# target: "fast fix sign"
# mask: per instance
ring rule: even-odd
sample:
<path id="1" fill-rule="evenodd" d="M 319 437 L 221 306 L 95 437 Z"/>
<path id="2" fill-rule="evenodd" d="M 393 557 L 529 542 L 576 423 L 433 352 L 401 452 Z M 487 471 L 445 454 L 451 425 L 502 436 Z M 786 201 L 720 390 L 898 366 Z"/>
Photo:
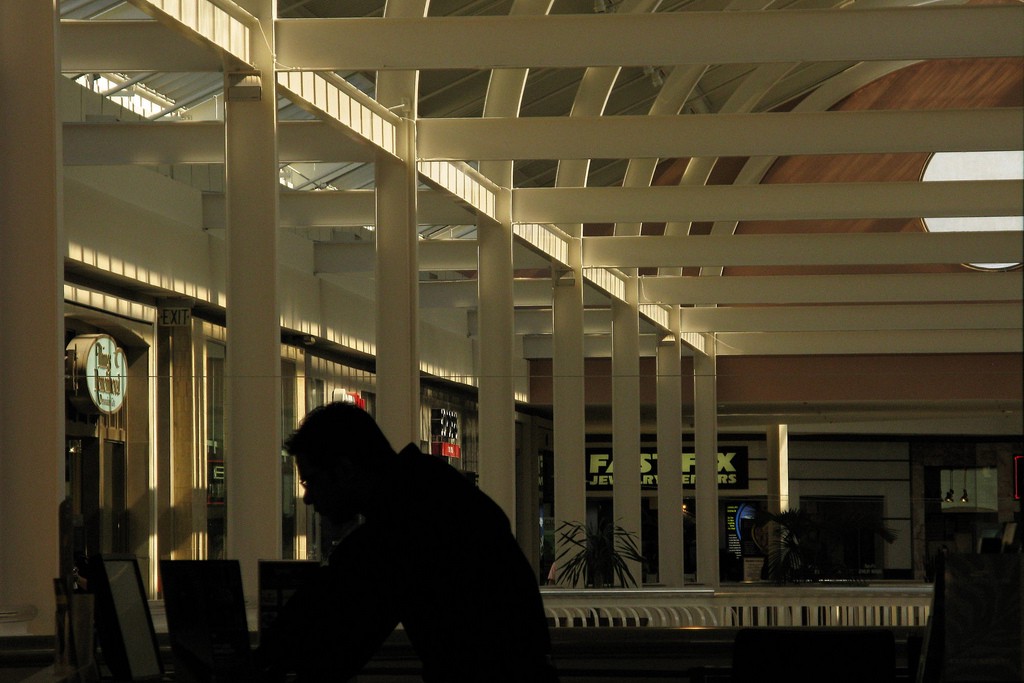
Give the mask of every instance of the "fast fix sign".
<path id="1" fill-rule="evenodd" d="M 748 452 L 745 446 L 722 447 L 717 455 L 716 471 L 719 489 L 747 489 L 749 480 L 748 469 Z M 610 448 L 598 449 L 587 449 L 587 475 L 586 486 L 589 491 L 611 490 L 614 479 L 614 464 Z M 656 451 L 641 452 L 640 473 L 642 489 L 656 489 L 658 484 L 658 461 Z M 695 469 L 696 455 L 691 452 L 684 452 L 682 456 L 681 475 L 681 483 L 685 489 L 695 489 L 696 481 Z"/>

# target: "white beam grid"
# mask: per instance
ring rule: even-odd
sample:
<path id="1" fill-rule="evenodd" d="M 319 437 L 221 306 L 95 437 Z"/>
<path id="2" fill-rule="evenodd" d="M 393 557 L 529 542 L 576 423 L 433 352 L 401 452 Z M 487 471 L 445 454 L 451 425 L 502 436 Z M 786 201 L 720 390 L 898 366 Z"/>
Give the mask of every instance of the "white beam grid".
<path id="1" fill-rule="evenodd" d="M 61 54 L 61 71 L 65 73 L 148 72 L 220 72 L 225 65 L 219 50 L 204 48 L 182 31 L 172 31 L 160 22 L 149 20 L 134 21 L 60 20 Z"/>
<path id="2" fill-rule="evenodd" d="M 1024 6 L 1005 6 L 927 7 L 869 9 L 648 13 L 624 13 L 533 16 L 526 15 L 399 18 L 280 19 L 276 26 L 279 61 L 318 70 L 455 69 L 499 69 L 517 67 L 578 68 L 582 67 L 787 62 L 903 60 L 1019 56 L 1024 39 Z"/>
<path id="3" fill-rule="evenodd" d="M 475 239 L 458 240 L 419 240 L 417 264 L 420 271 L 476 271 L 478 267 L 477 249 L 478 245 Z M 319 242 L 314 244 L 314 272 L 322 273 L 372 272 L 375 268 L 374 258 L 375 246 L 372 242 L 358 243 L 331 243 Z"/>
<path id="4" fill-rule="evenodd" d="M 280 227 L 290 228 L 372 226 L 376 224 L 375 190 L 340 190 L 336 191 L 282 191 L 279 199 Z M 463 207 L 451 201 L 450 197 L 433 190 L 425 189 L 418 192 L 418 216 L 423 225 L 451 224 L 458 225 L 472 225 L 475 221 L 475 216 Z M 204 193 L 203 198 L 203 219 L 205 229 L 224 229 L 225 225 L 224 194 Z"/>
<path id="5" fill-rule="evenodd" d="M 522 338 L 523 357 L 528 359 L 551 358 L 553 353 L 553 336 L 541 336 L 527 335 Z M 588 358 L 611 358 L 613 341 L 611 334 L 588 334 L 583 339 L 583 357 Z M 638 339 L 638 357 L 655 357 L 661 335 L 655 334 L 641 334 Z"/>
<path id="6" fill-rule="evenodd" d="M 951 273 L 844 275 L 740 276 L 712 277 L 668 276 L 641 276 L 640 281 L 640 298 L 643 303 L 691 305 L 765 304 L 905 303 L 910 302 L 1020 302 L 1024 297 L 1024 283 L 1019 272 L 967 272 Z"/>
<path id="7" fill-rule="evenodd" d="M 644 304 L 639 306 L 639 312 L 642 317 L 646 318 L 663 329 L 672 332 L 676 331 L 671 329 L 670 322 L 670 313 L 665 307 L 658 305 Z"/>
<path id="8" fill-rule="evenodd" d="M 949 233 L 810 233 L 802 234 L 584 237 L 583 242 L 583 262 L 585 267 L 682 267 L 727 266 L 884 265 L 915 264 L 1011 263 L 1021 260 L 1021 234 L 1017 231 L 990 231 Z"/>
<path id="9" fill-rule="evenodd" d="M 792 333 L 715 333 L 716 356 L 839 355 L 1003 353 L 1019 353 L 1024 339 L 1024 334 L 1019 330 L 985 330 L 966 335 L 959 331 L 934 331 L 834 332 L 824 331 Z M 545 335 L 528 335 L 523 338 L 523 356 L 529 359 L 552 358 L 552 337 Z M 593 334 L 584 338 L 584 357 L 611 357 L 611 334 Z M 640 356 L 654 357 L 659 336 L 647 334 L 640 337 Z M 688 332 L 687 346 L 704 354 L 704 346 L 688 343 L 695 335 Z"/>
<path id="10" fill-rule="evenodd" d="M 474 278 L 455 280 L 425 280 L 420 282 L 420 307 L 425 308 L 465 308 L 470 309 L 478 307 L 478 281 Z M 552 306 L 553 290 L 551 278 L 527 278 L 517 277 L 512 282 L 515 307 L 548 308 Z M 609 305 L 608 294 L 594 286 L 584 287 L 584 306 L 601 308 Z"/>
<path id="11" fill-rule="evenodd" d="M 520 222 L 563 223 L 666 221 L 821 220 L 834 219 L 995 216 L 1020 216 L 1024 210 L 1024 181 L 939 181 L 933 182 L 877 182 L 708 186 L 556 188 L 523 188 L 514 190 L 513 221 Z"/>
<path id="12" fill-rule="evenodd" d="M 777 333 L 715 333 L 716 347 L 719 356 L 736 355 L 761 355 L 904 354 L 942 354 L 1019 353 L 1024 343 L 1024 334 L 1018 330 L 979 330 L 967 335 L 960 331 L 949 331 L 823 332 Z"/>
<path id="13" fill-rule="evenodd" d="M 397 155 L 397 129 L 403 123 L 401 118 L 339 77 L 308 71 L 282 71 L 277 74 L 278 89 L 296 104 L 327 120 L 339 123 L 343 128 L 391 155 Z M 416 169 L 424 179 L 492 219 L 496 219 L 495 209 L 498 187 L 466 164 L 445 162 L 419 162 Z"/>
<path id="14" fill-rule="evenodd" d="M 514 235 L 548 256 L 562 266 L 568 266 L 569 237 L 552 226 L 536 224 L 525 224 L 517 223 L 512 226 Z"/>
<path id="15" fill-rule="evenodd" d="M 277 80 L 278 94 L 285 96 L 296 104 L 328 121 L 338 123 L 344 132 L 368 143 L 397 158 L 397 131 L 401 119 L 371 98 L 349 84 L 343 78 L 307 71 L 278 71 Z"/>
<path id="16" fill-rule="evenodd" d="M 63 161 L 66 166 L 89 165 L 224 163 L 224 123 L 217 121 L 177 121 L 171 122 L 63 123 Z M 278 121 L 278 156 L 282 163 L 305 162 L 351 162 L 372 163 L 375 155 L 369 146 L 354 142 L 347 136 L 339 135 L 333 126 L 323 121 Z"/>
<path id="17" fill-rule="evenodd" d="M 478 283 L 476 279 L 454 281 L 421 281 L 419 288 L 420 304 L 421 308 L 477 308 L 479 303 L 478 294 Z M 552 285 L 550 279 L 538 279 L 516 278 L 512 283 L 515 307 L 550 307 L 552 300 Z"/>
<path id="18" fill-rule="evenodd" d="M 1020 330 L 1024 324 L 1024 309 L 1017 303 L 982 303 L 971 305 L 940 304 L 911 304 L 810 306 L 696 307 L 682 309 L 681 329 L 686 332 L 775 332 L 937 330 Z"/>
<path id="19" fill-rule="evenodd" d="M 610 270 L 602 268 L 584 268 L 583 271 L 584 276 L 587 280 L 610 296 L 625 302 L 626 290 L 625 276 L 615 273 Z"/>
<path id="20" fill-rule="evenodd" d="M 446 160 L 621 159 L 721 156 L 754 156 L 1015 150 L 1024 147 L 1024 108 L 980 109 L 976 110 L 874 111 L 697 114 L 682 116 L 629 116 L 420 119 L 417 123 L 417 145 L 420 158 Z"/>
<path id="21" fill-rule="evenodd" d="M 485 216 L 497 221 L 496 206 L 497 195 L 501 189 L 474 169 L 461 162 L 453 162 L 419 161 L 416 168 L 422 177 L 472 207 Z"/>
<path id="22" fill-rule="evenodd" d="M 219 0 L 215 3 L 210 0 L 129 0 L 130 3 L 159 21 L 180 30 L 186 30 L 192 33 L 192 37 L 248 64 L 252 63 L 250 52 L 250 30 L 258 27 L 258 21 L 244 9 L 228 0 Z"/>

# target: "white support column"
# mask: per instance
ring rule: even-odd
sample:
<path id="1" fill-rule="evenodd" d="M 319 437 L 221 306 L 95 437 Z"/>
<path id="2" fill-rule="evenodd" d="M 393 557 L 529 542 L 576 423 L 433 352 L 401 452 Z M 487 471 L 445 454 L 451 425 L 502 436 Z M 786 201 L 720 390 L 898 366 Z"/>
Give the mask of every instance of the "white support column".
<path id="1" fill-rule="evenodd" d="M 571 270 L 554 274 L 553 307 L 554 348 L 552 363 L 553 372 L 554 512 L 556 530 L 564 522 L 586 522 L 585 457 L 585 429 L 583 321 L 583 279 L 580 267 L 582 242 L 578 237 L 569 243 Z M 556 539 L 555 557 L 565 548 Z"/>
<path id="2" fill-rule="evenodd" d="M 697 564 L 697 583 L 716 588 L 720 585 L 719 566 L 718 492 L 717 483 L 717 384 L 716 343 L 714 335 L 705 335 L 705 354 L 694 353 L 694 400 L 696 504 Z"/>
<path id="3" fill-rule="evenodd" d="M 227 294 L 226 409 L 227 556 L 240 559 L 246 596 L 257 597 L 257 560 L 281 557 L 281 358 L 278 301 L 278 200 L 279 178 L 276 139 L 276 107 L 273 46 L 276 3 L 271 0 L 247 0 L 244 7 L 261 21 L 262 31 L 254 29 L 251 49 L 262 87 L 258 100 L 231 89 L 239 75 L 225 73 L 225 178 L 227 210 Z"/>
<path id="4" fill-rule="evenodd" d="M 397 158 L 381 152 L 376 156 L 376 338 L 377 420 L 394 448 L 400 449 L 409 443 L 420 444 L 419 296 L 417 194 L 416 135 L 418 72 L 410 70 L 389 71 L 377 73 L 376 98 L 381 104 L 402 116 L 396 135 Z M 386 2 L 385 13 L 387 17 L 422 17 L 426 15 L 426 1 L 411 0 L 403 3 Z"/>
<path id="5" fill-rule="evenodd" d="M 516 495 L 515 410 L 513 374 L 514 334 L 514 308 L 513 291 L 509 284 L 513 280 L 512 237 L 510 191 L 500 193 L 498 209 L 501 222 L 495 222 L 481 215 L 478 222 L 479 360 L 480 364 L 479 399 L 480 487 L 499 504 L 509 517 L 512 527 L 516 530 Z"/>
<path id="6" fill-rule="evenodd" d="M 59 67 L 56 2 L 14 3 L 0 3 L 0 150 L 0 385 L 9 394 L 0 404 L 0 610 L 23 608 L 27 620 L 0 627 L 0 633 L 52 634 L 54 630 L 53 579 L 59 577 L 58 507 L 64 497 L 63 260 L 65 249 L 62 221 L 62 161 L 56 85 Z"/>
<path id="7" fill-rule="evenodd" d="M 418 334 L 417 187 L 418 179 L 415 162 L 415 127 L 411 119 L 403 119 L 398 130 L 399 159 L 378 151 L 375 167 L 376 177 L 376 346 L 377 420 L 394 448 L 400 449 L 409 443 L 420 444 L 420 396 Z"/>
<path id="8" fill-rule="evenodd" d="M 668 588 L 683 586 L 683 545 L 682 484 L 681 480 L 682 456 L 682 425 L 681 346 L 678 333 L 679 325 L 679 308 L 675 307 L 671 310 L 669 326 L 675 333 L 659 342 L 657 350 L 656 419 L 658 462 L 658 536 L 659 582 Z"/>
<path id="9" fill-rule="evenodd" d="M 767 430 L 768 464 L 767 479 L 767 493 L 768 511 L 774 514 L 778 514 L 789 509 L 790 505 L 788 454 L 788 425 L 779 424 L 770 426 Z"/>
<path id="10" fill-rule="evenodd" d="M 626 300 L 612 299 L 612 448 L 614 467 L 613 492 L 613 507 L 614 523 L 634 535 L 638 546 L 642 549 L 641 506 L 640 440 L 639 321 L 637 302 L 637 279 L 635 274 L 626 281 Z M 643 568 L 639 562 L 626 562 L 639 587 L 643 582 Z"/>

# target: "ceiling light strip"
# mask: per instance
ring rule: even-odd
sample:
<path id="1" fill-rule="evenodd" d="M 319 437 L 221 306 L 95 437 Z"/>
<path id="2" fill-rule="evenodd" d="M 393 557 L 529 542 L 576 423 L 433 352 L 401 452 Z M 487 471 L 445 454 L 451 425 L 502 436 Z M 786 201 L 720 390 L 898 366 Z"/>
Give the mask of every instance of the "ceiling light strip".
<path id="1" fill-rule="evenodd" d="M 231 4 L 232 12 L 226 11 L 217 4 L 226 4 L 224 0 L 219 0 L 216 4 L 210 0 L 133 0 L 133 4 L 145 10 L 147 5 L 157 9 L 232 55 L 250 64 L 250 26 L 256 25 L 256 19 L 252 17 L 240 7 Z M 239 17 L 248 17 L 249 21 L 243 22 Z"/>
<path id="2" fill-rule="evenodd" d="M 343 79 L 330 78 L 314 71 L 281 71 L 277 73 L 278 86 L 288 91 L 288 97 L 298 104 L 313 107 L 320 116 L 340 123 L 358 136 L 391 155 L 397 156 L 397 126 L 399 119 L 380 105 L 351 86 L 347 88 Z"/>
<path id="3" fill-rule="evenodd" d="M 513 233 L 563 266 L 568 265 L 569 252 L 568 243 L 562 236 L 555 233 L 547 226 L 535 223 L 518 223 L 513 225 Z"/>
<path id="4" fill-rule="evenodd" d="M 98 292 L 69 284 L 64 284 L 64 301 L 113 314 L 122 317 L 150 323 L 156 320 L 156 308 L 151 306 L 131 301 L 115 296 Z"/>

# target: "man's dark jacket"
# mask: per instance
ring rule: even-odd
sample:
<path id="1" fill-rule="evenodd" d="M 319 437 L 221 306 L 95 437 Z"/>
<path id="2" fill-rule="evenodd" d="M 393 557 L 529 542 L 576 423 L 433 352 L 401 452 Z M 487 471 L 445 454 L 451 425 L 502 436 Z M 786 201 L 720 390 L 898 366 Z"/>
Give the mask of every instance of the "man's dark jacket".
<path id="1" fill-rule="evenodd" d="M 549 661 L 551 643 L 535 575 L 511 532 L 509 522 L 502 510 L 459 472 L 439 458 L 422 454 L 411 444 L 398 454 L 386 456 L 384 486 L 364 514 L 365 522 L 338 545 L 315 582 L 296 593 L 273 628 L 266 632 L 259 654 L 263 664 L 277 670 L 299 671 L 301 681 L 343 681 L 357 673 L 400 622 L 423 664 L 423 679 L 428 683 L 556 681 Z"/>

